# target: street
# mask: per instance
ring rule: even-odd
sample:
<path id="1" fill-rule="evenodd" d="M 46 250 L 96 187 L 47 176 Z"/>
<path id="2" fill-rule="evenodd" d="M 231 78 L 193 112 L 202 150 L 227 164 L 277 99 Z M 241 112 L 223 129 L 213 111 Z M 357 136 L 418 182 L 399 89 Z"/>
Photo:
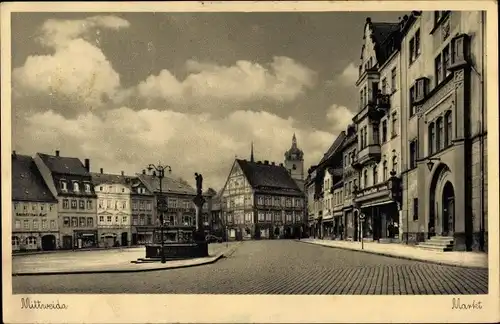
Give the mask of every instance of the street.
<path id="1" fill-rule="evenodd" d="M 488 272 L 484 269 L 470 269 L 405 260 L 346 250 L 311 245 L 290 240 L 247 241 L 239 246 L 233 254 L 213 264 L 190 268 L 161 271 L 128 273 L 13 277 L 13 294 L 31 293 L 35 294 L 86 293 L 99 294 L 126 293 L 224 294 L 367 294 L 487 294 Z"/>

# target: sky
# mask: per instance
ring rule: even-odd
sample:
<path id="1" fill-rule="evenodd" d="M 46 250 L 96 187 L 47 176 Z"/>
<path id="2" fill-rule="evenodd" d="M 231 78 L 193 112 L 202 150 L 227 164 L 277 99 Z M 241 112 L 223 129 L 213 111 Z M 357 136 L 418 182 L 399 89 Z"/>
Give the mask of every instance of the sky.
<path id="1" fill-rule="evenodd" d="M 223 187 L 235 157 L 249 159 L 252 141 L 256 160 L 283 162 L 285 151 L 290 148 L 292 136 L 296 134 L 298 145 L 304 152 L 306 170 L 319 161 L 340 132 L 350 123 L 357 106 L 357 91 L 354 85 L 357 75 L 364 26 L 367 16 L 374 21 L 395 21 L 406 13 L 399 12 L 221 13 L 12 13 L 12 147 L 20 154 L 53 153 L 59 149 L 62 155 L 90 159 L 91 171 L 96 172 L 102 167 L 106 173 L 138 173 L 150 163 L 171 165 L 173 176 L 185 179 L 194 186 L 194 172 L 203 173 L 204 187 L 219 190 Z"/>

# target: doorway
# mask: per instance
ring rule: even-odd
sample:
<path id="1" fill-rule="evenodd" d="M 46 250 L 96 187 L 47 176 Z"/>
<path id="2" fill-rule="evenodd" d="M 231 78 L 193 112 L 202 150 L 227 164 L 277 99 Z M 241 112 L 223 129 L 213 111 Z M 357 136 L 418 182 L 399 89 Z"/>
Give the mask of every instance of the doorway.
<path id="1" fill-rule="evenodd" d="M 128 246 L 128 233 L 126 232 L 122 232 L 121 237 L 121 245 L 124 246 Z"/>
<path id="2" fill-rule="evenodd" d="M 63 238 L 63 249 L 72 249 L 73 247 L 73 240 L 72 236 L 66 235 L 64 235 Z"/>
<path id="3" fill-rule="evenodd" d="M 56 249 L 56 239 L 54 235 L 45 235 L 44 237 L 43 235 L 41 242 L 42 246 L 42 250 L 47 251 Z"/>
<path id="4" fill-rule="evenodd" d="M 442 229 L 443 227 L 442 234 L 444 236 L 453 236 L 454 230 L 455 217 L 454 194 L 454 190 L 452 184 L 448 181 L 445 185 L 443 189 L 442 200 Z"/>

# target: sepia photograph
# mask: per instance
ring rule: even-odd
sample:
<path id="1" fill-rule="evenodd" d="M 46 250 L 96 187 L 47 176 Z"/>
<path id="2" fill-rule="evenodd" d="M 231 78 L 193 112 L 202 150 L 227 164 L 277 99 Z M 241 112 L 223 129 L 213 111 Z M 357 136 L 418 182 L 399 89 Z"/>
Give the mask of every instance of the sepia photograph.
<path id="1" fill-rule="evenodd" d="M 9 322 L 165 322 L 189 321 L 190 304 L 202 304 L 191 322 L 315 322 L 362 321 L 360 317 L 336 314 L 357 312 L 353 305 L 392 296 L 399 304 L 381 302 L 360 310 L 366 321 L 414 321 L 391 315 L 393 306 L 411 309 L 412 299 L 398 300 L 397 296 L 436 298 L 453 321 L 499 320 L 498 289 L 498 111 L 497 18 L 494 3 L 478 1 L 467 6 L 444 1 L 438 6 L 400 4 L 384 11 L 378 2 L 316 3 L 317 8 L 288 3 L 288 7 L 263 1 L 253 11 L 229 2 L 168 5 L 122 8 L 116 4 L 86 6 L 41 5 L 41 10 L 2 8 L 2 59 L 9 58 L 2 71 L 2 108 L 2 215 L 3 293 L 12 302 Z M 301 315 L 279 315 L 305 306 L 307 302 L 286 303 L 284 297 L 309 299 Z M 142 300 L 144 318 L 132 311 L 135 298 Z M 89 318 L 92 307 L 106 307 L 101 318 Z M 418 321 L 436 321 L 435 315 L 419 314 Z M 104 297 L 108 306 L 90 306 Z M 173 307 L 175 295 L 184 306 Z M 380 309 L 386 316 L 369 317 Z M 339 295 L 338 299 L 314 299 Z"/>

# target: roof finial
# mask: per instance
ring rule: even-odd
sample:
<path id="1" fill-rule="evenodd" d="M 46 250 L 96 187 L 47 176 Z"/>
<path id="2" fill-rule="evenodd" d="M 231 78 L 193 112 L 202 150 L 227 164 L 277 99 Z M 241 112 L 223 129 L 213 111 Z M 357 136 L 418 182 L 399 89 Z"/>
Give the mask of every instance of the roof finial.
<path id="1" fill-rule="evenodd" d="M 292 142 L 292 146 L 295 147 L 297 146 L 297 142 L 295 132 L 293 135 Z"/>
<path id="2" fill-rule="evenodd" d="M 251 154 L 250 161 L 253 162 L 254 162 L 254 153 L 253 140 L 251 143 Z"/>

